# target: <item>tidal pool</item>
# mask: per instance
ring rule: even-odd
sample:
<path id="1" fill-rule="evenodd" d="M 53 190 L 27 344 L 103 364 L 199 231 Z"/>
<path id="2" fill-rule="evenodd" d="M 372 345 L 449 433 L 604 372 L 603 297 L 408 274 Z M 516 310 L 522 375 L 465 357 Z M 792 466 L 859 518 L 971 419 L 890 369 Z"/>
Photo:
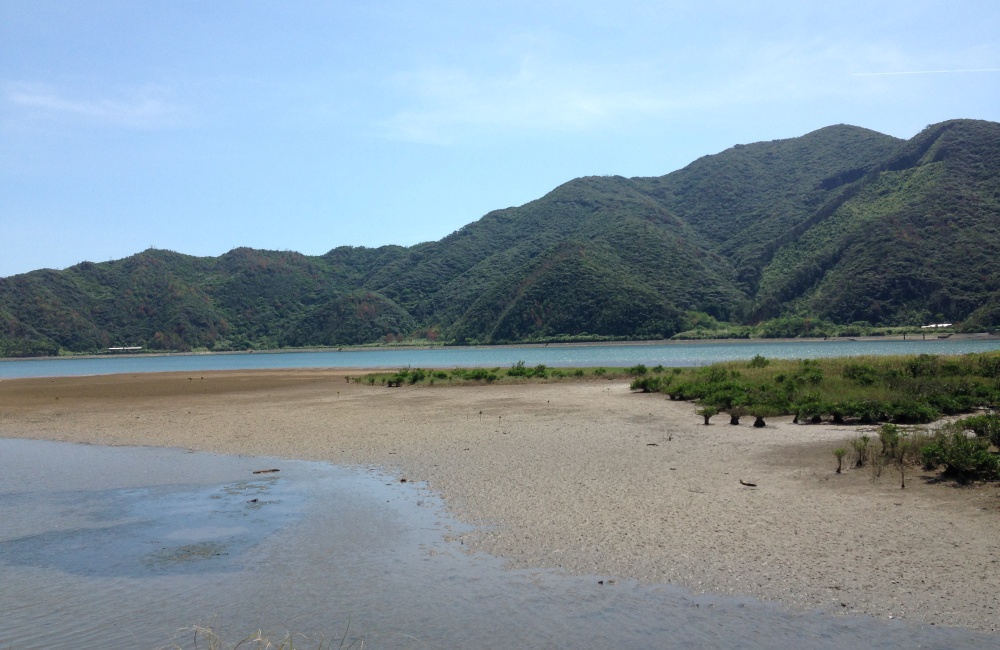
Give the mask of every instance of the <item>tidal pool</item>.
<path id="1" fill-rule="evenodd" d="M 217 455 L 162 448 L 106 447 L 0 438 L 0 647 L 14 650 L 94 647 L 139 648 L 194 647 L 192 625 L 210 626 L 232 643 L 259 630 L 275 638 L 297 633 L 295 647 L 316 647 L 324 637 L 334 648 L 363 640 L 365 648 L 690 648 L 897 648 L 1000 648 L 1000 638 L 964 630 L 790 610 L 748 598 L 696 596 L 679 587 L 615 581 L 613 576 L 569 576 L 546 570 L 505 570 L 499 558 L 469 553 L 452 537 L 469 528 L 449 518 L 437 496 L 417 485 L 399 483 L 372 469 L 338 467 L 324 463 Z"/>

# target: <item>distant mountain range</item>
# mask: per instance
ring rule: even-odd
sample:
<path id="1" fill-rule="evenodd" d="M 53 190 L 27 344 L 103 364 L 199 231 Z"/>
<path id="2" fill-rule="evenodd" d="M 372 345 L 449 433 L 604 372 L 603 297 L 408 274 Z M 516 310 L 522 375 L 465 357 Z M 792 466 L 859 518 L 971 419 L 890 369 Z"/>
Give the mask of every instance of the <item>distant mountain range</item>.
<path id="1" fill-rule="evenodd" d="M 494 211 L 439 241 L 409 247 L 337 248 L 321 256 L 241 248 L 212 259 L 153 249 L 109 263 L 83 263 L 62 271 L 42 270 L 0 279 L 0 355 L 9 356 L 95 351 L 122 344 L 169 350 L 336 346 L 423 338 L 454 343 L 664 338 L 683 332 L 791 335 L 820 333 L 833 326 L 917 325 L 948 320 L 971 330 L 1000 327 L 1000 123 L 958 119 L 930 126 L 908 141 L 853 126 L 830 126 L 797 138 L 739 146 L 697 160 L 681 170 L 656 178 L 590 177 L 576 179 L 523 206 Z"/>

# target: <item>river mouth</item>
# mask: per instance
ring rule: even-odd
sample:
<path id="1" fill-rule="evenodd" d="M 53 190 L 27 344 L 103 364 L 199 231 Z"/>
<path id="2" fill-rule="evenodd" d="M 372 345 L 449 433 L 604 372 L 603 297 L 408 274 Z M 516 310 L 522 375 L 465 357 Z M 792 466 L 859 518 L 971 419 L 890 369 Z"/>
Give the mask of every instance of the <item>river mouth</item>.
<path id="1" fill-rule="evenodd" d="M 324 463 L 229 456 L 151 447 L 110 447 L 0 438 L 0 623 L 0 646 L 19 649 L 98 647 L 194 647 L 191 626 L 208 625 L 233 644 L 258 630 L 278 640 L 289 632 L 303 635 L 295 646 L 312 647 L 325 638 L 337 647 L 342 636 L 372 648 L 476 647 L 480 648 L 629 647 L 840 648 L 851 641 L 863 647 L 995 647 L 998 638 L 963 630 L 792 611 L 748 598 L 697 596 L 671 585 L 642 585 L 608 576 L 568 576 L 551 570 L 505 570 L 497 557 L 468 553 L 455 539 L 471 528 L 448 517 L 438 497 L 413 483 L 402 484 L 372 470 L 343 468 Z"/>

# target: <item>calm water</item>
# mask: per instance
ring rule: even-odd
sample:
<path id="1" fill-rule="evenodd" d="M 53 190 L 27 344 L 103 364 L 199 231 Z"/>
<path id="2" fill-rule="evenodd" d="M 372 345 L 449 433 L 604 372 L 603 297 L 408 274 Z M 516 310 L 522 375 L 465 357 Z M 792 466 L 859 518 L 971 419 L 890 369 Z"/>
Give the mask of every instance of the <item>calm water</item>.
<path id="1" fill-rule="evenodd" d="M 758 354 L 773 358 L 812 358 L 869 355 L 908 354 L 962 354 L 1000 349 L 1000 340 L 940 340 L 935 338 L 924 341 L 854 341 L 846 340 L 792 342 L 672 343 L 632 345 L 579 345 L 456 347 L 424 349 L 381 349 L 311 352 L 252 353 L 149 356 L 142 355 L 94 358 L 56 358 L 0 361 L 0 378 L 59 376 L 146 372 L 296 368 L 400 368 L 408 366 L 425 368 L 492 367 L 507 367 L 521 360 L 531 366 L 542 364 L 555 367 L 627 367 L 641 363 L 651 366 L 660 364 L 670 367 L 704 365 L 720 361 L 749 359 Z"/>
<path id="2" fill-rule="evenodd" d="M 0 438 L 0 647 L 17 649 L 194 647 L 184 627 L 210 623 L 232 642 L 260 628 L 281 638 L 287 630 L 305 634 L 295 647 L 316 647 L 321 634 L 338 645 L 346 630 L 348 641 L 363 638 L 365 648 L 884 648 L 983 648 L 1000 646 L 1000 638 L 960 630 L 787 610 L 746 598 L 700 597 L 670 586 L 644 586 L 629 582 L 599 585 L 597 576 L 571 577 L 548 571 L 506 571 L 495 557 L 468 554 L 447 536 L 467 528 L 445 516 L 438 498 L 416 486 L 391 481 L 373 471 L 338 468 L 327 464 L 217 455 L 156 448 L 111 448 Z M 275 468 L 281 472 L 255 475 L 254 470 Z"/>

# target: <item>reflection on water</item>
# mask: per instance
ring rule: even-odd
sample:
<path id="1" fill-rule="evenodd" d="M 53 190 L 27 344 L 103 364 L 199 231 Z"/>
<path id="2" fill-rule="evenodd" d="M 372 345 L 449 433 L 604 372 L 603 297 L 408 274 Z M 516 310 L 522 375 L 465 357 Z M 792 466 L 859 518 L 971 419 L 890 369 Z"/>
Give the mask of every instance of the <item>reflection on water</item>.
<path id="1" fill-rule="evenodd" d="M 432 493 L 369 472 L 339 468 L 325 464 L 224 456 L 154 448 L 111 448 L 0 439 L 0 648 L 193 647 L 189 626 L 209 623 L 234 641 L 259 629 L 281 638 L 287 630 L 308 635 L 314 643 L 296 642 L 296 647 L 314 647 L 322 634 L 337 646 L 343 633 L 371 648 L 510 648 L 605 647 L 650 648 L 695 647 L 790 648 L 894 647 L 967 648 L 997 647 L 999 639 L 966 631 L 790 611 L 750 599 L 694 596 L 679 588 L 562 575 L 549 571 L 505 571 L 497 558 L 466 552 L 448 536 L 467 528 L 447 518 Z M 278 473 L 255 477 L 252 472 L 263 467 L 281 469 Z"/>

